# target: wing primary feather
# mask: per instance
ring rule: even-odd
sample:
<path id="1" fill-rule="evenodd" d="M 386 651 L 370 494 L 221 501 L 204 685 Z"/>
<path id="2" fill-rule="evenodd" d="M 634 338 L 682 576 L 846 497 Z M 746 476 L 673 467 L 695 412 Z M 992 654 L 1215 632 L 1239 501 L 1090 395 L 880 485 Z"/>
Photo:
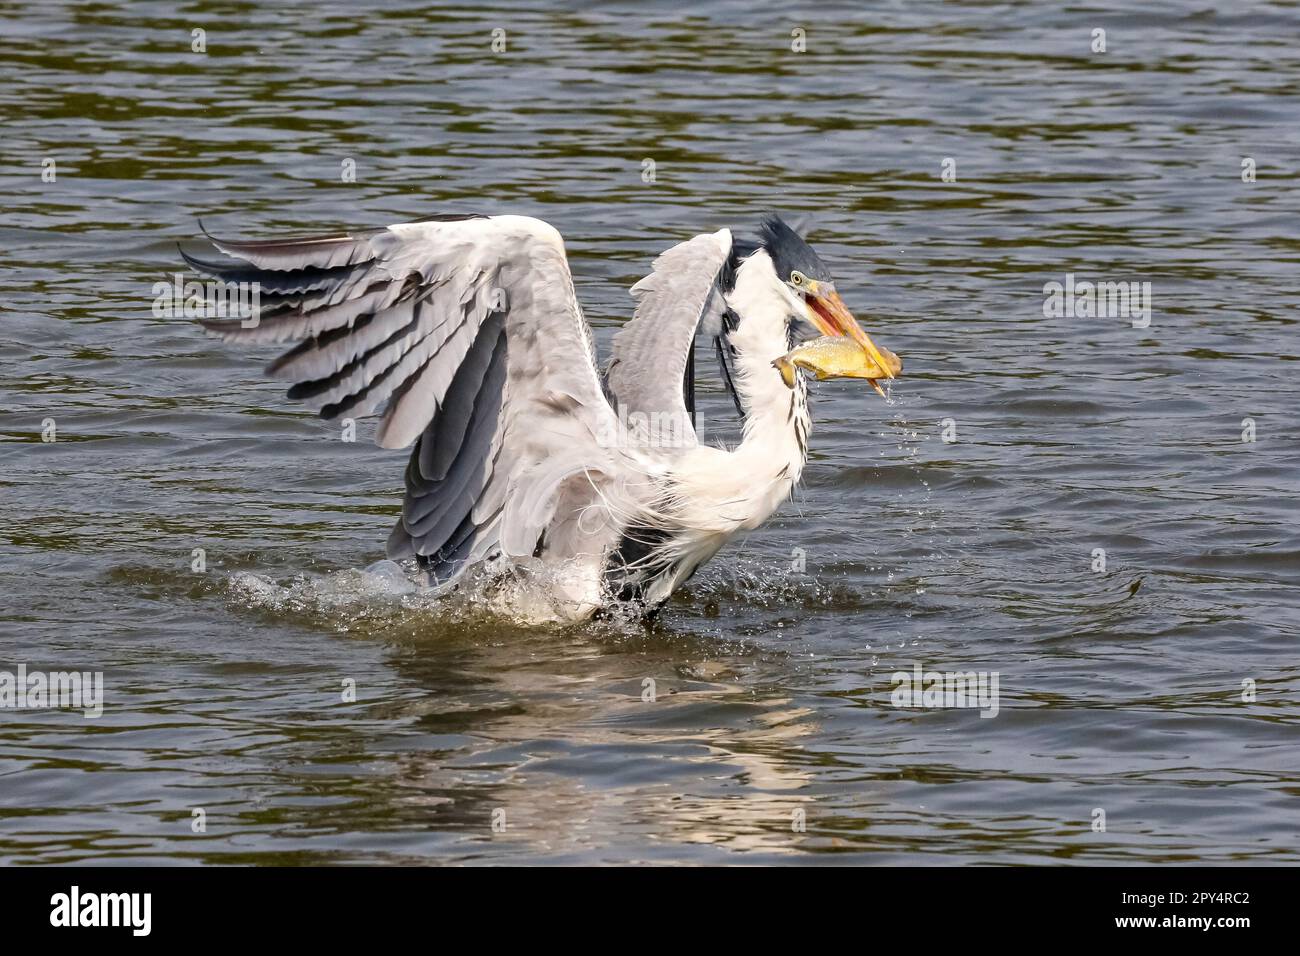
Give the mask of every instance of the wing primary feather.
<path id="1" fill-rule="evenodd" d="M 197 258 L 180 249 L 181 258 L 195 271 L 227 283 L 256 283 L 262 293 L 295 294 L 319 291 L 339 286 L 345 281 L 371 269 L 369 263 L 358 263 L 324 267 L 309 265 L 289 271 L 278 271 L 255 267 L 242 262 L 223 263 Z"/>
<path id="2" fill-rule="evenodd" d="M 728 347 L 724 343 L 724 335 L 715 336 L 714 342 L 716 353 L 726 389 L 731 396 L 739 416 L 743 419 L 745 414 L 735 386 L 728 356 Z"/>
<path id="3" fill-rule="evenodd" d="M 440 414 L 430 423 L 412 454 L 407 473 L 407 487 L 402 520 L 409 534 L 418 541 L 418 553 L 429 554 L 440 549 L 464 517 L 470 515 L 482 489 L 482 481 L 498 426 L 505 378 L 505 339 L 499 327 L 482 335 L 483 347 L 476 343 L 475 348 L 489 355 L 486 365 L 471 359 L 479 368 L 462 369 L 465 375 L 450 391 L 471 391 L 470 414 L 466 422 L 449 421 Z M 435 478 L 424 472 L 426 450 L 431 443 L 445 454 L 454 454 L 441 477 Z M 454 441 L 454 452 L 447 451 Z"/>
<path id="4" fill-rule="evenodd" d="M 370 236 L 386 232 L 386 227 L 360 231 L 355 235 L 329 235 L 263 240 L 235 240 L 218 238 L 207 231 L 200 220 L 199 225 L 205 236 L 218 250 L 228 255 L 242 259 L 262 269 L 273 271 L 293 271 L 307 266 L 331 267 L 375 260 L 379 252 L 368 241 Z"/>
<path id="5" fill-rule="evenodd" d="M 491 375 L 498 362 L 498 350 L 502 345 L 504 314 L 498 312 L 483 323 L 476 342 L 461 364 L 425 436 L 424 446 L 419 462 L 421 475 L 427 480 L 443 480 L 455 459 L 475 411 L 484 397 L 483 392 L 487 387 L 501 385 Z"/>
<path id="6" fill-rule="evenodd" d="M 695 380 L 695 340 L 692 339 L 688 351 L 686 368 L 683 381 L 683 400 L 693 428 L 696 427 Z"/>

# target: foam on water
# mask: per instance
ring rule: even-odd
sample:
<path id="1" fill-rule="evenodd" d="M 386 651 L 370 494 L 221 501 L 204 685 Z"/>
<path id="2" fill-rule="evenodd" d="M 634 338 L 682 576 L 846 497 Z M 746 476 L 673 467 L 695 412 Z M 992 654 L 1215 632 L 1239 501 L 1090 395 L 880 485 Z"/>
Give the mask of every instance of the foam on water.
<path id="1" fill-rule="evenodd" d="M 491 620 L 523 626 L 541 626 L 576 622 L 589 618 L 592 606 L 582 595 L 579 568 L 568 565 L 550 568 L 532 560 L 507 565 L 490 565 L 473 572 L 451 585 L 428 586 L 416 565 L 383 560 L 362 569 L 348 569 L 326 573 L 302 572 L 287 580 L 277 580 L 265 574 L 243 571 L 232 573 L 227 582 L 230 595 L 249 605 L 279 613 L 305 613 L 343 624 L 363 618 L 373 621 L 386 615 L 402 618 L 411 614 L 426 615 L 447 622 Z M 611 618 L 634 618 L 633 608 L 613 606 Z"/>

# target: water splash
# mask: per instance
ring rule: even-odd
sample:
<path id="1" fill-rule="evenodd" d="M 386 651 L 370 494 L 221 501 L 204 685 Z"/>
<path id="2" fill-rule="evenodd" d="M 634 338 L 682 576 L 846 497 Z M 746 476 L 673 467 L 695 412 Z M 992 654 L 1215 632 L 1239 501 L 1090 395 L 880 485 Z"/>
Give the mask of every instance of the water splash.
<path id="1" fill-rule="evenodd" d="M 613 618 L 630 621 L 639 615 L 639 609 L 618 607 L 599 594 L 588 594 L 588 574 L 573 562 L 551 567 L 532 559 L 513 563 L 490 563 L 471 571 L 453 584 L 431 586 L 413 562 L 380 561 L 363 569 L 349 569 L 323 573 L 301 572 L 284 581 L 260 573 L 241 571 L 231 574 L 226 582 L 229 594 L 246 605 L 281 615 L 302 615 L 325 622 L 345 631 L 361 621 L 374 625 L 409 623 L 416 617 L 445 624 L 495 621 L 524 627 L 569 624 L 588 619 L 599 605 Z"/>

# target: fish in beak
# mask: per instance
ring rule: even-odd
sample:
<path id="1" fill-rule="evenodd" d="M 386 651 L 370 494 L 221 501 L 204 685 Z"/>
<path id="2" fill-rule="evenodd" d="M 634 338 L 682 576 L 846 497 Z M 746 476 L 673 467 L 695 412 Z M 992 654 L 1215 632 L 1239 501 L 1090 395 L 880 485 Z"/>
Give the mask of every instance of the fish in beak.
<path id="1" fill-rule="evenodd" d="M 801 369 L 813 375 L 819 380 L 830 378 L 854 378 L 867 379 L 877 391 L 883 393 L 876 381 L 897 374 L 902 364 L 888 349 L 880 349 L 891 365 L 879 366 L 854 339 L 846 336 L 823 336 L 802 344 L 773 361 L 772 365 L 779 370 L 787 387 L 794 388 L 796 370 Z"/>
<path id="2" fill-rule="evenodd" d="M 847 337 L 857 343 L 876 372 L 884 372 L 880 377 L 892 379 L 901 371 L 901 360 L 894 353 L 878 348 L 861 327 L 833 287 L 826 283 L 812 283 L 812 287 L 804 295 L 809 320 L 825 337 Z M 884 394 L 876 378 L 863 375 L 843 375 L 832 370 L 817 377 L 867 377 L 870 384 L 883 398 Z"/>

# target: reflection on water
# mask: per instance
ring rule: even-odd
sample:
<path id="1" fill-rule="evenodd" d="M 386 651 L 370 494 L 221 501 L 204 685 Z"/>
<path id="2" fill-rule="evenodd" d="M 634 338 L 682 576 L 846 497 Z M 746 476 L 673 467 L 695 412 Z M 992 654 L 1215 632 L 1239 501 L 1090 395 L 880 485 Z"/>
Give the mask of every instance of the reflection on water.
<path id="1" fill-rule="evenodd" d="M 0 666 L 104 671 L 105 714 L 0 710 L 0 856 L 9 861 L 438 862 L 476 861 L 1295 862 L 1297 858 L 1297 437 L 1291 367 L 1297 357 L 1295 9 L 1269 4 L 1215 11 L 1176 1 L 1138 12 L 928 3 L 832 6 L 804 25 L 796 13 L 710 0 L 683 12 L 625 6 L 586 13 L 396 4 L 362 16 L 343 3 L 290 7 L 45 4 L 40 15 L 0 0 L 0 95 L 6 131 L 0 282 Z M 770 208 L 814 214 L 814 239 L 851 307 L 907 364 L 887 403 L 840 382 L 817 385 L 807 482 L 780 517 L 706 566 L 653 627 L 521 628 L 473 603 L 435 602 L 395 580 L 368 577 L 398 508 L 402 458 L 369 445 L 371 421 L 352 444 L 284 399 L 252 360 L 150 311 L 152 284 L 178 270 L 175 244 L 199 231 L 266 233 L 469 211 L 539 214 L 564 231 L 581 296 L 602 348 L 630 310 L 626 289 L 670 241 L 728 224 L 742 231 Z M 891 674 L 914 666 L 1000 673 L 999 715 L 891 707 Z M 1067 279 L 1151 282 L 1152 323 L 1043 314 L 1044 285 Z M 728 401 L 714 380 L 701 397 L 710 434 L 729 435 Z M 1094 29 L 1107 30 L 1107 52 L 1090 51 Z"/>

